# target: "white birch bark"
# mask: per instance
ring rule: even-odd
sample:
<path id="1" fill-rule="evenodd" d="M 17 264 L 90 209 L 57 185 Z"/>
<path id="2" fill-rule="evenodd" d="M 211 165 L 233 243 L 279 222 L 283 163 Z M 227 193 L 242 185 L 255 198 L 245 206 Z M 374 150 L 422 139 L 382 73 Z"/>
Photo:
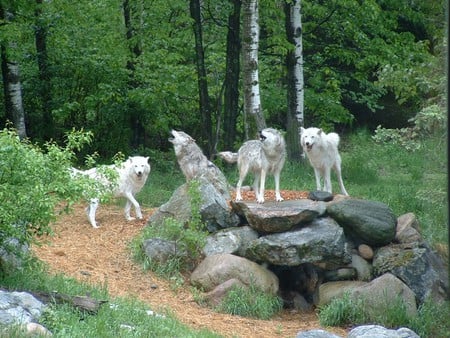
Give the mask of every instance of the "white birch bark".
<path id="1" fill-rule="evenodd" d="M 27 137 L 26 133 L 25 116 L 22 99 L 22 94 L 18 64 L 15 62 L 7 62 L 7 69 L 9 81 L 8 80 L 7 91 L 11 101 L 11 106 L 14 126 L 17 130 L 18 136 L 22 139 Z"/>
<path id="2" fill-rule="evenodd" d="M 258 0 L 245 0 L 242 2 L 243 6 L 243 68 L 244 90 L 244 109 L 247 114 L 253 115 L 256 119 L 256 124 L 259 131 L 265 128 L 265 122 L 262 111 L 261 103 L 259 82 L 258 63 L 259 35 L 259 21 Z"/>
<path id="3" fill-rule="evenodd" d="M 294 0 L 291 9 L 291 24 L 293 28 L 294 33 L 295 51 L 294 53 L 296 61 L 294 67 L 295 86 L 296 100 L 296 111 L 295 115 L 297 120 L 299 124 L 298 128 L 298 132 L 300 135 L 300 127 L 303 126 L 304 116 L 304 86 L 303 63 L 303 54 L 302 33 L 301 10 L 301 0 Z"/>

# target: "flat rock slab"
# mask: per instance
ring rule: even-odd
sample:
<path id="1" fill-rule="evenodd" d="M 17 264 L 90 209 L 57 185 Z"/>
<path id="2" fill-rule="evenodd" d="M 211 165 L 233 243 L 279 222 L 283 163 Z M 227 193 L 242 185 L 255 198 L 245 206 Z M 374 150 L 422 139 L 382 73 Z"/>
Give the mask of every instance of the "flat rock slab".
<path id="1" fill-rule="evenodd" d="M 231 202 L 233 210 L 239 215 L 245 217 L 250 227 L 260 232 L 267 233 L 278 233 L 288 231 L 294 227 L 304 223 L 310 222 L 325 213 L 326 209 L 326 204 L 321 201 L 314 201 L 306 199 L 300 200 L 292 200 L 280 202 L 269 201 L 262 204 L 254 202 Z"/>

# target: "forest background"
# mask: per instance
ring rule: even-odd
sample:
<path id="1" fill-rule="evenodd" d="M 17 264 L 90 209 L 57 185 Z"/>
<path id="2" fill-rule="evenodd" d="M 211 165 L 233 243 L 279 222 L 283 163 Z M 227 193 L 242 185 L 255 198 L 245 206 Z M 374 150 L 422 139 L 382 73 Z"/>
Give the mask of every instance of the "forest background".
<path id="1" fill-rule="evenodd" d="M 183 130 L 192 135 L 208 155 L 224 150 L 236 150 L 245 139 L 255 137 L 254 119 L 243 110 L 241 51 L 242 43 L 242 4 L 240 0 L 219 1 L 145 0 L 55 1 L 2 0 L 0 4 L 0 36 L 4 95 L 0 96 L 0 124 L 5 125 L 11 120 L 22 135 L 36 142 L 52 140 L 62 143 L 67 132 L 82 129 L 93 132 L 94 141 L 80 153 L 80 158 L 96 151 L 102 159 L 108 160 L 119 151 L 128 154 L 170 150 L 168 136 L 170 129 Z M 303 0 L 301 4 L 304 82 L 304 127 L 316 126 L 346 134 L 363 127 L 373 130 L 379 125 L 388 128 L 402 128 L 409 124 L 408 120 L 424 109 L 445 110 L 446 1 L 383 0 L 313 1 Z M 268 126 L 286 130 L 290 100 L 287 78 L 294 46 L 288 33 L 289 10 L 295 1 L 259 0 L 259 70 L 261 99 L 264 117 Z M 22 101 L 22 111 L 15 109 L 19 93 Z M 298 160 L 298 152 L 290 150 L 290 160 Z"/>

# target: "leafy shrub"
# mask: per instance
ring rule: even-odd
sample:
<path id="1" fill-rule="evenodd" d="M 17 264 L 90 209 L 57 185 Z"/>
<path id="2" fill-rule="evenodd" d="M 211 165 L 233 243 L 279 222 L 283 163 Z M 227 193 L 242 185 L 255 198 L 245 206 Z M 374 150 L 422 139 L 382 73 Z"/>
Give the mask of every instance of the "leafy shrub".
<path id="1" fill-rule="evenodd" d="M 384 143 L 389 142 L 400 145 L 410 151 L 414 151 L 420 148 L 419 138 L 422 137 L 441 133 L 445 132 L 447 120 L 445 112 L 437 105 L 432 105 L 424 108 L 412 118 L 407 121 L 414 123 L 412 127 L 407 127 L 396 129 L 388 129 L 378 126 L 373 137 L 374 140 L 379 143 Z"/>
<path id="2" fill-rule="evenodd" d="M 35 235 L 47 234 L 51 232 L 49 225 L 55 218 L 57 212 L 56 208 L 62 201 L 66 201 L 66 208 L 60 208 L 67 211 L 72 203 L 80 198 L 90 185 L 87 181 L 79 182 L 71 178 L 70 169 L 71 161 L 74 157 L 74 150 L 79 149 L 86 143 L 90 142 L 92 135 L 88 133 L 73 131 L 67 135 L 66 146 L 63 148 L 52 142 L 46 143 L 43 149 L 25 140 L 21 141 L 15 131 L 4 128 L 0 133 L 0 203 L 1 207 L 0 212 L 0 246 L 15 254 L 20 254 L 15 247 L 6 246 L 12 237 L 20 244 L 29 244 Z"/>
<path id="3" fill-rule="evenodd" d="M 259 289 L 255 285 L 250 285 L 249 288 L 236 286 L 230 290 L 216 309 L 217 311 L 234 315 L 262 319 L 269 319 L 274 315 L 282 310 L 283 304 L 282 300 L 278 297 L 267 293 Z"/>

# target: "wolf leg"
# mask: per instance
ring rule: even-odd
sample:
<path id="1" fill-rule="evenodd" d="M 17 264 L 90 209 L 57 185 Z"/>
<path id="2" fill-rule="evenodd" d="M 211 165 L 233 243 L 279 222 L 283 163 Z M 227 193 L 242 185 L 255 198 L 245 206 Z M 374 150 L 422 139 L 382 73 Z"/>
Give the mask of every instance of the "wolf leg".
<path id="1" fill-rule="evenodd" d="M 280 172 L 276 172 L 275 174 L 274 172 L 275 187 L 276 201 L 278 201 L 279 202 L 285 200 L 281 197 L 280 192 Z"/>
<path id="2" fill-rule="evenodd" d="M 99 203 L 99 199 L 97 198 L 92 198 L 90 201 L 90 203 L 86 210 L 87 215 L 90 223 L 94 228 L 98 228 L 98 226 L 95 219 L 96 213 Z"/>
<path id="3" fill-rule="evenodd" d="M 136 218 L 131 217 L 130 213 L 131 207 L 132 204 L 135 208 L 136 216 L 138 219 L 142 219 L 143 218 L 140 206 L 136 199 L 134 197 L 131 193 L 127 193 L 126 196 L 127 200 L 125 208 L 125 218 L 130 221 L 130 220 L 134 220 Z"/>
<path id="4" fill-rule="evenodd" d="M 258 193 L 256 196 L 257 202 L 260 203 L 264 203 L 264 194 L 265 188 L 266 172 L 265 170 L 261 170 L 260 181 L 260 188 Z"/>

